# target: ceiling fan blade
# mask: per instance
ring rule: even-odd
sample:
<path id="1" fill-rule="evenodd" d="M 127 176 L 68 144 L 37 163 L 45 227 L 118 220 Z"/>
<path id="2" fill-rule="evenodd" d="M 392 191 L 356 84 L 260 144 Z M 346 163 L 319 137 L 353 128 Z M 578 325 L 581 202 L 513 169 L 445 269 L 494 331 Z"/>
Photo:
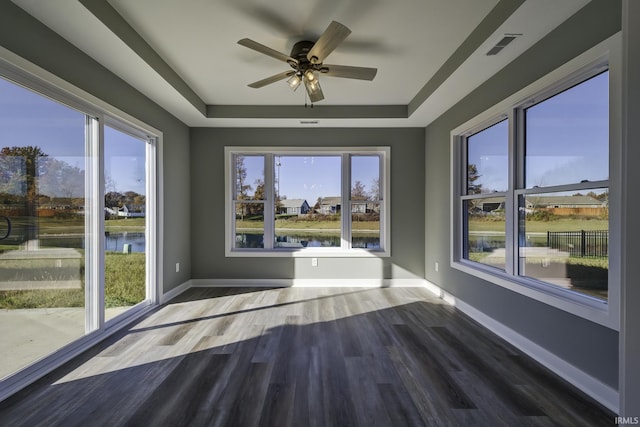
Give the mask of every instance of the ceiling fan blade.
<path id="1" fill-rule="evenodd" d="M 238 45 L 239 44 L 246 47 L 279 60 L 286 62 L 293 66 L 297 66 L 298 62 L 296 59 L 292 58 L 288 55 L 282 53 L 259 43 L 247 38 L 238 41 Z"/>
<path id="2" fill-rule="evenodd" d="M 373 80 L 377 73 L 377 69 L 375 68 L 358 67 L 337 65 L 332 65 L 324 64 L 320 70 L 324 75 L 336 77 L 345 78 L 365 80 Z M 323 70 L 327 69 L 327 71 Z"/>
<path id="3" fill-rule="evenodd" d="M 332 21 L 325 31 L 320 37 L 308 53 L 306 58 L 313 64 L 322 63 L 327 56 L 351 33 L 351 30 L 342 24 L 335 21 Z"/>
<path id="4" fill-rule="evenodd" d="M 285 79 L 295 74 L 295 71 L 291 70 L 293 71 L 288 71 L 284 72 L 271 76 L 259 81 L 250 84 L 247 86 L 254 88 L 260 88 L 272 83 Z"/>

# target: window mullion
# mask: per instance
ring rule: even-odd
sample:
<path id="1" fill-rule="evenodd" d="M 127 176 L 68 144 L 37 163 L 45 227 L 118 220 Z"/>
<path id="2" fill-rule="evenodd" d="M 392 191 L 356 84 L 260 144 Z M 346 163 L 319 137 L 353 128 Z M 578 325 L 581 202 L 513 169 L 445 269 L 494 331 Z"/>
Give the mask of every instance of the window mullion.
<path id="1" fill-rule="evenodd" d="M 86 240 L 85 245 L 85 293 L 86 297 L 85 310 L 85 329 L 87 333 L 97 330 L 104 324 L 104 280 L 104 253 L 102 249 L 104 245 L 104 184 L 104 126 L 97 118 L 87 116 L 85 140 L 86 152 L 85 177 L 85 198 L 86 202 L 85 213 Z"/>
<path id="2" fill-rule="evenodd" d="M 275 238 L 275 197 L 274 160 L 274 156 L 271 152 L 264 155 L 264 177 L 265 181 L 264 190 L 264 249 L 273 249 Z"/>
<path id="3" fill-rule="evenodd" d="M 351 155 L 347 153 L 343 153 L 342 156 L 341 179 L 341 201 L 342 205 L 341 218 L 341 245 L 342 249 L 350 249 L 351 247 L 352 236 L 351 223 L 351 173 L 350 169 L 351 163 Z"/>
<path id="4" fill-rule="evenodd" d="M 157 165 L 158 137 L 147 136 L 146 141 L 146 186 L 145 190 L 147 195 L 145 210 L 146 214 L 145 229 L 145 238 L 146 244 L 145 251 L 146 263 L 147 267 L 146 272 L 146 282 L 148 299 L 154 304 L 159 303 L 159 298 L 157 274 L 159 263 L 157 253 L 159 248 L 158 239 L 160 236 L 158 225 L 158 212 L 156 208 L 159 202 L 158 200 L 159 194 L 157 190 L 158 186 L 158 174 Z"/>
<path id="5" fill-rule="evenodd" d="M 513 161 L 510 165 L 510 169 L 513 174 L 512 184 L 514 185 L 512 192 L 513 203 L 511 213 L 513 223 L 510 228 L 512 235 L 511 241 L 513 245 L 511 265 L 512 267 L 512 274 L 516 276 L 520 275 L 520 254 L 522 245 L 520 241 L 520 197 L 522 194 L 521 190 L 525 188 L 525 179 L 526 165 L 525 161 L 526 149 L 526 120 L 525 109 L 522 107 L 514 109 L 513 114 L 515 121 L 515 131 L 514 135 L 515 139 L 510 147 L 514 152 Z"/>
<path id="6" fill-rule="evenodd" d="M 381 247 L 386 249 L 390 248 L 389 235 L 389 229 L 387 226 L 388 222 L 388 213 L 386 209 L 386 203 L 388 187 L 387 180 L 388 173 L 386 165 L 387 159 L 386 153 L 379 155 L 379 167 L 378 190 L 379 213 L 380 217 L 380 241 Z"/>
<path id="7" fill-rule="evenodd" d="M 522 127 L 518 110 L 512 109 L 508 112 L 509 128 L 508 159 L 508 188 L 506 196 L 505 234 L 505 270 L 507 274 L 517 275 L 518 250 L 519 250 L 517 241 L 518 231 L 518 196 L 514 193 L 520 182 L 521 171 L 519 154 L 521 153 L 520 146 Z"/>

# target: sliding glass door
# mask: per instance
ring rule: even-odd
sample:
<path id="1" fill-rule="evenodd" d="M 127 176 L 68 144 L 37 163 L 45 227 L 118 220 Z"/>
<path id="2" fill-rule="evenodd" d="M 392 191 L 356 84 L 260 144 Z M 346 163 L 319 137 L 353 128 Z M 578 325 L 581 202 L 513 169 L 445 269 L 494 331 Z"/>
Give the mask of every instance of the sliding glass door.
<path id="1" fill-rule="evenodd" d="M 143 132 L 110 117 L 84 111 L 81 106 L 59 102 L 0 77 L 0 381 L 50 355 L 90 333 L 101 330 L 107 321 L 114 319 L 133 308 L 152 303 L 153 275 L 149 274 L 155 253 L 147 239 L 149 213 L 153 211 L 153 201 L 148 198 L 155 158 L 154 139 Z M 106 120 L 111 126 L 101 125 Z"/>

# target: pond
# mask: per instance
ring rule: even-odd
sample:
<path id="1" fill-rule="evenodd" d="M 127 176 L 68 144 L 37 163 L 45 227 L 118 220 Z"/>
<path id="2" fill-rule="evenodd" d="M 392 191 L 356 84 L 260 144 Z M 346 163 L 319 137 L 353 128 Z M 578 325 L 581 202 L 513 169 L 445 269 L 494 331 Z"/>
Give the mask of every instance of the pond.
<path id="1" fill-rule="evenodd" d="M 286 234 L 277 234 L 274 246 L 278 248 L 303 248 L 340 247 L 341 242 L 339 235 L 325 234 L 320 234 L 310 235 L 309 233 L 299 234 L 288 233 Z M 236 232 L 236 248 L 263 248 L 263 234 Z M 380 249 L 380 239 L 378 235 L 372 235 L 370 236 L 354 236 L 352 242 L 352 248 Z"/>
<path id="2" fill-rule="evenodd" d="M 105 250 L 108 251 L 122 252 L 124 244 L 130 244 L 132 252 L 145 253 L 146 237 L 144 232 L 105 232 Z M 53 236 L 41 235 L 39 240 L 42 247 L 78 248 L 85 248 L 85 240 L 84 236 Z"/>

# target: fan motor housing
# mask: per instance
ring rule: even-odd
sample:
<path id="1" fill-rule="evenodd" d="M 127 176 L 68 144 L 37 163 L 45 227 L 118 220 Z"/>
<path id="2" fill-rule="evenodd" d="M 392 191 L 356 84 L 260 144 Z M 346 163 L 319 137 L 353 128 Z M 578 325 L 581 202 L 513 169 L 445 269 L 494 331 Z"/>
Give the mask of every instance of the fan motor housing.
<path id="1" fill-rule="evenodd" d="M 291 66 L 298 71 L 302 71 L 303 72 L 310 67 L 310 62 L 307 57 L 308 53 L 314 45 L 316 43 L 309 41 L 300 41 L 294 44 L 292 48 L 290 56 L 298 61 L 298 66 L 294 63 L 290 63 Z"/>

